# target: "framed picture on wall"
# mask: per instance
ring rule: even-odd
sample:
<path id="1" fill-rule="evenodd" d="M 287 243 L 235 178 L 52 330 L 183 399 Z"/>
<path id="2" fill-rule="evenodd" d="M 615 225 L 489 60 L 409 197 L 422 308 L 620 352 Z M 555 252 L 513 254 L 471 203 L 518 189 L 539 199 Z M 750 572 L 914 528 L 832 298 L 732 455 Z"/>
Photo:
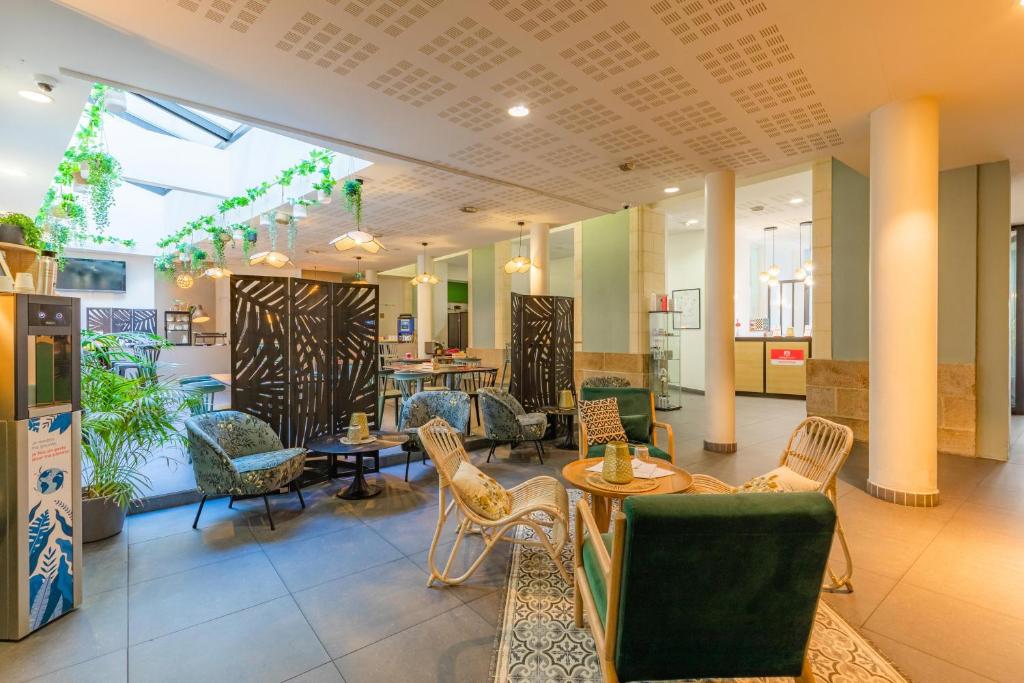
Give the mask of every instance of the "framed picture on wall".
<path id="1" fill-rule="evenodd" d="M 673 312 L 673 329 L 701 329 L 701 292 L 699 288 L 672 290 Z"/>

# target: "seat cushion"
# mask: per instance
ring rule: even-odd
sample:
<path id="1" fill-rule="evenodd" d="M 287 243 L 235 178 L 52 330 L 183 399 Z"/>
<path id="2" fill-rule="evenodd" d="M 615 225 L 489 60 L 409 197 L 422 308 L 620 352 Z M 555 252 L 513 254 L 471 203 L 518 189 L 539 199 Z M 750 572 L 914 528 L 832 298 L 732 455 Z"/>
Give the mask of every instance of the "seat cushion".
<path id="1" fill-rule="evenodd" d="M 582 548 L 582 561 L 587 580 L 601 623 L 605 624 L 607 604 L 607 585 L 599 564 L 593 537 L 588 537 L 584 542 Z M 609 532 L 601 535 L 602 541 L 610 556 L 611 552 L 613 534 Z"/>
<path id="2" fill-rule="evenodd" d="M 647 442 L 651 437 L 651 417 L 647 414 L 641 414 L 637 415 L 620 415 L 620 420 L 625 432 L 628 441 L 641 442 Z"/>
<path id="3" fill-rule="evenodd" d="M 743 493 L 750 492 L 798 492 L 817 491 L 820 487 L 819 482 L 801 475 L 795 472 L 787 466 L 783 465 L 763 475 L 755 477 L 738 487 L 737 492 Z"/>
<path id="4" fill-rule="evenodd" d="M 522 429 L 524 439 L 532 440 L 542 439 L 547 427 L 547 415 L 542 413 L 527 413 L 529 414 L 515 416 Z"/>
<path id="5" fill-rule="evenodd" d="M 305 453 L 306 449 L 302 448 L 287 448 L 267 452 L 237 457 L 231 461 L 239 473 L 243 473 L 273 469 L 278 467 L 299 455 Z"/>
<path id="6" fill-rule="evenodd" d="M 604 444 L 614 441 L 626 441 L 627 439 L 620 416 L 617 402 L 615 398 L 606 398 L 590 401 L 580 400 L 579 405 L 579 418 L 586 426 L 588 444 Z"/>
<path id="7" fill-rule="evenodd" d="M 672 461 L 669 453 L 649 443 L 639 444 L 627 443 L 631 454 L 633 453 L 636 445 L 643 445 L 647 446 L 650 456 L 668 461 Z M 604 457 L 605 444 L 595 444 L 588 447 L 587 457 Z"/>
<path id="8" fill-rule="evenodd" d="M 512 506 L 511 499 L 507 491 L 495 480 L 485 474 L 469 462 L 463 461 L 459 465 L 451 480 L 451 485 L 458 493 L 462 501 L 477 514 L 489 520 L 497 520 L 509 514 Z"/>

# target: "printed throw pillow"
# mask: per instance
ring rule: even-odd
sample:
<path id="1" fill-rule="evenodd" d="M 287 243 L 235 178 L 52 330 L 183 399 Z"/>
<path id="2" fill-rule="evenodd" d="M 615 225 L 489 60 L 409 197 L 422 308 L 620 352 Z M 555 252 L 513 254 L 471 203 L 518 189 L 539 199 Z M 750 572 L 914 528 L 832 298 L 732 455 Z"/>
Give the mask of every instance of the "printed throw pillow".
<path id="1" fill-rule="evenodd" d="M 753 478 L 736 489 L 736 493 L 763 492 L 780 492 L 815 491 L 819 489 L 819 483 L 795 472 L 787 466 L 781 466 L 765 474 Z"/>
<path id="2" fill-rule="evenodd" d="M 511 499 L 506 490 L 496 481 L 468 462 L 462 461 L 456 471 L 451 482 L 462 498 L 471 509 L 482 517 L 492 520 L 500 519 L 511 512 Z"/>
<path id="3" fill-rule="evenodd" d="M 579 417 L 586 426 L 587 432 L 588 445 L 599 444 L 604 444 L 614 441 L 626 442 L 627 438 L 619 414 L 617 400 L 613 397 L 587 401 L 583 400 L 579 401 Z"/>

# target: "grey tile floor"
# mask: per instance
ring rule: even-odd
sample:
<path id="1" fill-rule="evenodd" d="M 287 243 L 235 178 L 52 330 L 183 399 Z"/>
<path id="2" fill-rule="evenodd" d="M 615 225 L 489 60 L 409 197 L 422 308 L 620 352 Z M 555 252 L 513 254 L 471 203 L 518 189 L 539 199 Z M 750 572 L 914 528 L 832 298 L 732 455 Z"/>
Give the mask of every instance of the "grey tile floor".
<path id="1" fill-rule="evenodd" d="M 409 484 L 402 481 L 404 463 L 373 476 L 387 488 L 380 497 L 354 503 L 332 497 L 343 481 L 306 489 L 307 509 L 301 512 L 293 494 L 272 499 L 278 530 L 270 531 L 259 500 L 240 502 L 230 511 L 223 499 L 207 503 L 198 532 L 191 529 L 195 505 L 132 516 L 121 536 L 87 546 L 84 570 L 85 601 L 82 608 L 18 643 L 0 643 L 0 681 L 139 681 L 468 682 L 486 682 L 509 554 L 506 549 L 492 555 L 471 581 L 461 587 L 426 589 L 427 553 L 437 514 L 436 478 L 432 467 L 413 463 Z M 855 592 L 851 595 L 826 595 L 826 599 L 918 681 L 1020 681 L 1024 665 L 1024 463 L 1024 456 L 1007 463 L 940 457 L 941 506 L 927 511 L 901 508 L 872 499 L 861 491 L 867 468 L 866 453 L 857 450 L 844 471 L 839 508 L 855 555 Z M 675 426 L 678 465 L 737 483 L 773 467 L 790 430 L 804 416 L 803 402 L 740 397 L 737 402 L 739 453 L 727 456 L 702 452 L 703 400 L 689 395 L 682 411 L 661 414 Z M 553 441 L 543 467 L 528 448 L 499 450 L 499 458 L 482 467 L 507 486 L 541 473 L 556 474 L 576 453 L 554 450 Z M 1024 454 L 1024 423 L 1014 424 L 1014 453 Z M 476 452 L 473 460 L 482 463 L 487 452 Z"/>

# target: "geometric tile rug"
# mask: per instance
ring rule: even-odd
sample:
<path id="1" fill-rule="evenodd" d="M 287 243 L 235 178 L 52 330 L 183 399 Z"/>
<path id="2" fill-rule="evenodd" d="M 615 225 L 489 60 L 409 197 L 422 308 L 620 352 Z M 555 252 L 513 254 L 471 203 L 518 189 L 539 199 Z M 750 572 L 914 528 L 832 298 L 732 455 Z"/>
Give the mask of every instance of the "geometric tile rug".
<path id="1" fill-rule="evenodd" d="M 573 588 L 565 584 L 548 555 L 542 549 L 515 544 L 513 548 L 492 668 L 494 683 L 600 683 L 602 679 L 594 642 L 588 628 L 576 629 L 573 620 Z M 820 683 L 910 683 L 888 659 L 822 600 L 818 608 L 810 645 L 810 659 L 815 676 Z M 570 538 L 561 552 L 562 561 L 571 577 L 573 544 Z M 728 679 L 745 683 L 791 680 L 778 678 Z M 533 531 L 519 526 L 516 537 L 526 540 L 533 537 Z M 570 510 L 574 512 L 579 490 L 570 490 Z M 575 527 L 570 522 L 570 535 Z"/>

